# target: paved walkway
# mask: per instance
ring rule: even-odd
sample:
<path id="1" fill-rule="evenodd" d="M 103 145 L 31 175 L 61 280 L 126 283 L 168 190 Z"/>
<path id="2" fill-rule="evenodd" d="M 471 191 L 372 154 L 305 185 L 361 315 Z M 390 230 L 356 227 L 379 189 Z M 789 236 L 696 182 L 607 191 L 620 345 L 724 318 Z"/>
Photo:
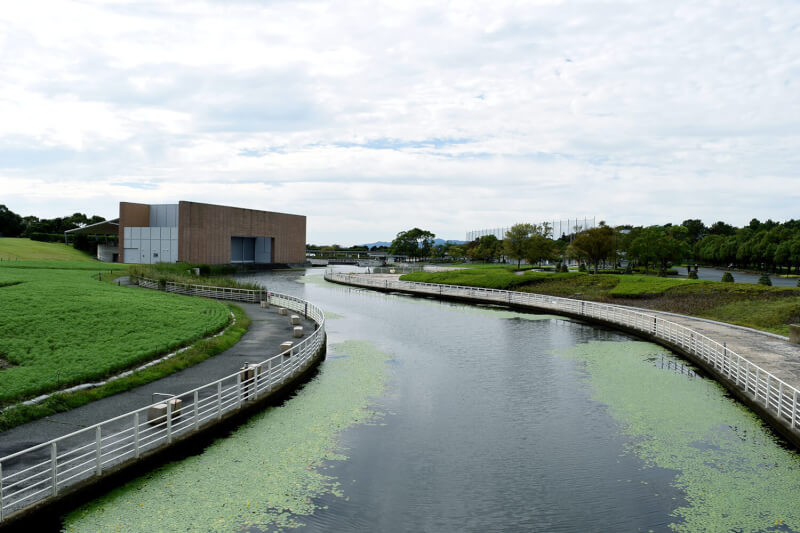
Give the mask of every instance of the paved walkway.
<path id="1" fill-rule="evenodd" d="M 643 311 L 687 327 L 725 345 L 734 352 L 771 373 L 780 379 L 800 390 L 800 344 L 789 343 L 788 338 L 752 329 L 688 316 L 643 309 Z"/>
<path id="2" fill-rule="evenodd" d="M 19 426 L 0 434 L 0 457 L 75 431 L 153 403 L 153 393 L 177 394 L 196 388 L 225 376 L 232 374 L 246 362 L 253 363 L 260 362 L 278 353 L 282 342 L 292 340 L 292 328 L 288 316 L 279 315 L 275 306 L 262 310 L 258 305 L 233 302 L 243 308 L 251 320 L 250 328 L 235 346 L 198 364 L 146 385 L 90 403 L 78 408 Z M 300 318 L 305 332 L 314 331 L 314 321 Z"/>

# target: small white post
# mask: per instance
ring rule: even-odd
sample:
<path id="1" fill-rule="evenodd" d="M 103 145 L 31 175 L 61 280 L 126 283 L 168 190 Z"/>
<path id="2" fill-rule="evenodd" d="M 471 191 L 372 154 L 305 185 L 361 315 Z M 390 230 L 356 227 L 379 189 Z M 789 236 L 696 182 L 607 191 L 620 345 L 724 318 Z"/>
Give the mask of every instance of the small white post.
<path id="1" fill-rule="evenodd" d="M 139 459 L 140 453 L 140 437 L 139 432 L 140 428 L 139 419 L 139 412 L 137 411 L 134 415 L 134 430 L 135 452 L 135 457 Z"/>
<path id="2" fill-rule="evenodd" d="M 779 382 L 779 390 L 778 411 L 778 417 L 780 418 L 782 411 L 783 391 L 783 382 Z"/>
<path id="3" fill-rule="evenodd" d="M 3 484 L 2 467 L 2 463 L 0 463 L 0 522 L 2 522 L 3 518 Z"/>
<path id="4" fill-rule="evenodd" d="M 194 422 L 194 428 L 195 430 L 199 429 L 199 419 L 198 392 L 199 391 L 195 390 L 193 396 L 193 400 Z"/>
<path id="5" fill-rule="evenodd" d="M 96 428 L 96 475 L 102 475 L 102 449 L 101 430 L 101 426 L 98 425 Z"/>
<path id="6" fill-rule="evenodd" d="M 242 401 L 242 385 L 241 372 L 240 372 L 238 373 L 237 374 L 236 380 L 237 398 L 237 409 L 241 407 Z"/>
<path id="7" fill-rule="evenodd" d="M 798 391 L 795 389 L 793 393 L 792 411 L 791 424 L 791 428 L 794 429 L 796 425 L 797 408 L 798 400 Z M 2 484 L 2 480 L 0 475 L 0 500 L 1 498 Z"/>
<path id="8" fill-rule="evenodd" d="M 767 378 L 766 394 L 765 401 L 765 405 L 768 409 L 769 405 L 770 385 L 770 381 L 771 375 L 769 374 L 768 373 Z"/>
<path id="9" fill-rule="evenodd" d="M 52 486 L 52 494 L 53 496 L 57 495 L 58 490 L 57 481 L 57 443 L 52 441 L 51 448 L 51 464 Z"/>
<path id="10" fill-rule="evenodd" d="M 222 384 L 221 382 L 222 381 L 218 381 L 217 386 L 217 420 L 221 419 L 222 414 L 221 407 Z"/>
<path id="11" fill-rule="evenodd" d="M 167 411 L 166 415 L 167 419 L 167 443 L 172 443 L 172 398 L 167 399 Z"/>

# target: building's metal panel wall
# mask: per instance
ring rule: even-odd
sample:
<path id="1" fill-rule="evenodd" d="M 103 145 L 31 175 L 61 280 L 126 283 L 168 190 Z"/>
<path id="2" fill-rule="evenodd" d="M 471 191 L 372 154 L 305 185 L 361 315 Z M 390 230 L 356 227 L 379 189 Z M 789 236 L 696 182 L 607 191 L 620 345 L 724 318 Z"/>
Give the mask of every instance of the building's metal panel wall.
<path id="1" fill-rule="evenodd" d="M 150 209 L 150 205 L 125 202 L 120 202 L 119 235 L 119 249 L 122 253 L 118 260 L 121 262 L 134 262 L 125 258 L 124 252 L 129 247 L 126 243 L 126 239 L 124 230 L 126 227 L 145 226 L 149 225 Z M 133 238 L 139 238 L 139 236 L 132 234 Z M 139 258 L 137 253 L 136 262 L 138 262 Z"/>
<path id="2" fill-rule="evenodd" d="M 305 216 L 205 204 L 190 202 L 180 202 L 178 210 L 179 253 L 177 259 L 194 263 L 225 264 L 231 262 L 231 236 L 264 237 L 272 246 L 267 246 L 269 250 L 268 263 L 301 263 L 305 261 L 306 218 Z"/>
<path id="3" fill-rule="evenodd" d="M 263 237 L 257 237 L 255 243 L 255 263 L 271 263 L 271 238 Z"/>
<path id="4" fill-rule="evenodd" d="M 149 227 L 173 227 L 178 225 L 178 204 L 156 204 L 150 206 Z"/>
<path id="5" fill-rule="evenodd" d="M 159 262 L 177 262 L 178 252 L 178 244 L 177 239 L 170 239 L 173 233 L 177 234 L 177 228 L 141 227 L 125 227 L 123 233 L 127 238 L 124 250 L 124 263 L 130 263 L 151 264 Z"/>

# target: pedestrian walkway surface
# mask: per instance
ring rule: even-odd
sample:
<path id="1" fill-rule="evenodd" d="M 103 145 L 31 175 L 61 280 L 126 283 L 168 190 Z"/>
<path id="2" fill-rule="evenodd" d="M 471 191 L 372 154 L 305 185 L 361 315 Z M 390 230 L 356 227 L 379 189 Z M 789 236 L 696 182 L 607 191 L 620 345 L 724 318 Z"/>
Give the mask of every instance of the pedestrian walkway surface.
<path id="1" fill-rule="evenodd" d="M 720 343 L 724 343 L 729 349 L 796 388 L 800 389 L 800 345 L 789 342 L 787 338 L 751 329 L 689 316 L 660 312 L 646 309 L 642 311 L 679 324 L 704 335 Z"/>
<path id="2" fill-rule="evenodd" d="M 21 425 L 0 434 L 0 458 L 16 452 L 149 405 L 159 399 L 152 397 L 154 393 L 172 394 L 176 395 L 196 388 L 234 373 L 246 363 L 259 363 L 280 352 L 280 344 L 288 340 L 303 340 L 292 338 L 293 327 L 290 323 L 289 316 L 279 315 L 275 306 L 263 310 L 259 305 L 234 302 L 244 310 L 251 320 L 249 329 L 237 344 L 227 350 L 200 363 L 151 383 L 85 405 L 72 410 Z M 311 320 L 300 317 L 305 332 L 313 332 L 316 324 Z"/>

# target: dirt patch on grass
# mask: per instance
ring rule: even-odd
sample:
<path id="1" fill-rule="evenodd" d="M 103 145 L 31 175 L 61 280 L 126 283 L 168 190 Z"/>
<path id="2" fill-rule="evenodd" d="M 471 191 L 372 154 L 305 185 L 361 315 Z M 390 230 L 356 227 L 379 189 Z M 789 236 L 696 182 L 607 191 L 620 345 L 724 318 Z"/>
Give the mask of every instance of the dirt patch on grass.
<path id="1" fill-rule="evenodd" d="M 18 366 L 16 364 L 11 362 L 4 358 L 4 357 L 0 356 L 0 371 L 16 366 Z"/>

